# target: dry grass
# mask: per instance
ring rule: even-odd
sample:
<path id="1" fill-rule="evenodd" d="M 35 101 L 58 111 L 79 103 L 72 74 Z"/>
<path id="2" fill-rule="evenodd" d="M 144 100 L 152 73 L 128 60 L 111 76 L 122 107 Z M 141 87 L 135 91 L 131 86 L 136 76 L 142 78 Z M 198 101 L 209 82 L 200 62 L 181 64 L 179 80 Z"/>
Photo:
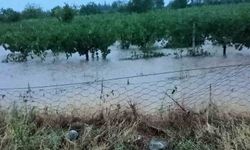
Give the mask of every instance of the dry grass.
<path id="1" fill-rule="evenodd" d="M 249 113 L 243 113 L 221 112 L 218 107 L 212 105 L 200 112 L 184 111 L 177 109 L 167 112 L 162 115 L 143 115 L 137 111 L 136 106 L 130 103 L 130 109 L 124 110 L 117 106 L 117 109 L 103 109 L 97 113 L 93 114 L 66 114 L 46 111 L 38 112 L 34 109 L 26 109 L 23 111 L 15 107 L 10 112 L 4 111 L 0 111 L 0 150 L 13 150 L 17 149 L 24 150 L 51 149 L 55 150 L 60 149 L 65 150 L 72 149 L 76 150 L 81 149 L 106 150 L 113 149 L 121 150 L 130 149 L 147 149 L 149 140 L 154 137 L 157 137 L 168 141 L 170 149 L 178 149 L 182 150 L 195 149 L 240 149 L 250 149 L 250 117 Z M 64 136 L 69 129 L 76 129 L 80 134 L 80 138 L 74 142 L 66 140 Z"/>

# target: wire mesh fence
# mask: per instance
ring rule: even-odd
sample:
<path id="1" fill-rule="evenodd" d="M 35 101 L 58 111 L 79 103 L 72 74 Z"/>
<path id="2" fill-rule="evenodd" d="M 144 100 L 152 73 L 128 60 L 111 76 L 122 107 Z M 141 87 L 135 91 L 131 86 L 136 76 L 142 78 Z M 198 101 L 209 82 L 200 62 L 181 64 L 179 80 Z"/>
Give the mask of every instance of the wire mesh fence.
<path id="1" fill-rule="evenodd" d="M 57 85 L 45 86 L 41 86 L 33 87 L 29 86 L 22 88 L 0 88 L 0 106 L 7 109 L 14 104 L 35 107 L 40 109 L 51 108 L 57 111 L 67 111 L 76 110 L 95 111 L 96 108 L 105 106 L 112 107 L 125 107 L 129 104 L 136 104 L 138 110 L 148 113 L 153 113 L 170 109 L 176 107 L 176 105 L 181 108 L 185 105 L 185 108 L 200 108 L 212 102 L 218 105 L 229 105 L 235 108 L 237 107 L 247 109 L 249 108 L 250 100 L 250 64 L 242 64 L 240 65 L 235 65 L 204 68 L 189 69 L 176 71 L 148 74 L 143 74 L 139 76 L 134 76 L 99 80 L 97 81 Z"/>

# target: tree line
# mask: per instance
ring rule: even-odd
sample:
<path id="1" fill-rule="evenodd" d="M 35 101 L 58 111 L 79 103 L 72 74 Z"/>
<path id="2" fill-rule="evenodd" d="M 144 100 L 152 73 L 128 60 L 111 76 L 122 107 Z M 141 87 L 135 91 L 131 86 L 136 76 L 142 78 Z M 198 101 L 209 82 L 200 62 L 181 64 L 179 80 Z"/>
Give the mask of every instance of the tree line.
<path id="1" fill-rule="evenodd" d="M 122 13 L 135 12 L 145 12 L 154 8 L 154 9 L 163 8 L 164 6 L 164 0 L 133 0 L 127 3 L 120 1 L 116 1 L 111 4 L 97 4 L 93 2 L 91 2 L 85 5 L 77 6 L 68 6 L 70 5 L 66 4 L 63 6 L 57 6 L 48 11 L 44 11 L 41 7 L 34 5 L 27 5 L 23 11 L 19 12 L 11 8 L 4 9 L 0 9 L 0 22 L 15 22 L 19 21 L 23 19 L 33 19 L 49 17 L 56 17 L 60 20 L 64 20 L 64 16 L 65 18 L 66 16 L 65 21 L 68 21 L 67 17 L 73 16 L 84 15 L 102 14 L 105 13 L 114 13 L 118 12 Z"/>
<path id="2" fill-rule="evenodd" d="M 109 46 L 119 40 L 122 48 L 127 48 L 131 45 L 136 45 L 144 52 L 151 50 L 153 43 L 158 40 L 164 39 L 168 41 L 168 46 L 172 48 L 192 47 L 195 41 L 195 46 L 199 46 L 203 44 L 205 40 L 210 40 L 215 44 L 219 44 L 225 50 L 227 46 L 234 46 L 240 50 L 244 47 L 250 47 L 250 4 L 235 4 L 233 5 L 209 6 L 196 7 L 177 10 L 159 10 L 141 14 L 135 13 L 129 15 L 120 13 L 101 15 L 79 16 L 70 22 L 62 22 L 58 19 L 50 18 L 40 19 L 24 20 L 19 22 L 9 23 L 0 23 L 0 45 L 13 52 L 20 52 L 25 58 L 31 55 L 36 55 L 42 58 L 46 57 L 46 51 L 51 50 L 56 55 L 60 53 L 65 53 L 67 58 L 76 53 L 85 56 L 87 61 L 90 57 L 102 57 L 105 59 L 110 52 Z M 68 6 L 65 6 L 66 11 Z"/>
<path id="3" fill-rule="evenodd" d="M 132 0 L 125 2 L 119 0 L 114 2 L 111 4 L 98 4 L 91 2 L 85 5 L 77 6 L 69 6 L 67 3 L 63 6 L 57 6 L 52 9 L 48 11 L 44 11 L 41 7 L 34 5 L 27 5 L 24 10 L 20 12 L 16 11 L 11 8 L 3 9 L 3 7 L 0 11 L 0 22 L 14 22 L 19 21 L 23 19 L 32 19 L 50 17 L 55 17 L 60 20 L 67 22 L 73 19 L 74 16 L 79 15 L 90 15 L 94 14 L 113 13 L 134 13 L 132 12 L 138 13 L 142 13 L 153 10 L 163 9 L 173 9 L 190 7 L 194 6 L 207 5 L 235 3 L 250 2 L 250 0 L 173 0 L 167 5 L 164 4 L 164 0 Z"/>

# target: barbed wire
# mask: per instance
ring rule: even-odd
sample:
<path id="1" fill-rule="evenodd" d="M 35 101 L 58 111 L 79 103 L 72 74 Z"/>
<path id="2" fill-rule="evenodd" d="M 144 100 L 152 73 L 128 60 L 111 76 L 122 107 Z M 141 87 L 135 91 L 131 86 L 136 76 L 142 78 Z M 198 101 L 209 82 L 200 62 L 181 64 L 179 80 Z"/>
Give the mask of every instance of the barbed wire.
<path id="1" fill-rule="evenodd" d="M 55 85 L 15 88 L 0 88 L 0 106 L 3 108 L 8 108 L 15 104 L 21 106 L 35 107 L 41 109 L 49 108 L 58 111 L 95 111 L 99 108 L 107 107 L 114 108 L 122 106 L 127 106 L 132 103 L 136 105 L 138 110 L 148 113 L 158 113 L 167 111 L 176 108 L 176 105 L 184 111 L 188 108 L 199 109 L 211 102 L 215 103 L 218 105 L 229 105 L 234 108 L 247 109 L 249 108 L 250 100 L 250 64 L 236 64 L 238 65 L 219 66 L 203 68 L 183 69 L 185 70 L 171 71 L 158 73 L 144 74 L 137 76 L 131 76 L 77 83 Z"/>

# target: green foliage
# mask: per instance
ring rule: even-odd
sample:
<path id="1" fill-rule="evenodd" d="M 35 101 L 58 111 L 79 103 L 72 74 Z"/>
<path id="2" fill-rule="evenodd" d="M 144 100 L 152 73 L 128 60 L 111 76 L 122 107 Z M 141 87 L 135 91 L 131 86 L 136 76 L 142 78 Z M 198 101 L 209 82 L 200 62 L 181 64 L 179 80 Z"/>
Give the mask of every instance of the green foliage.
<path id="1" fill-rule="evenodd" d="M 59 21 L 66 22 L 70 22 L 74 19 L 75 13 L 75 9 L 71 7 L 67 4 L 65 4 L 65 6 L 63 8 L 59 6 L 57 6 L 52 9 L 51 10 L 51 15 L 52 17 L 56 17 Z"/>
<path id="2" fill-rule="evenodd" d="M 207 38 L 216 43 L 222 45 L 234 45 L 239 49 L 245 46 L 250 48 L 250 4 L 239 4 L 237 5 L 204 6 L 175 10 L 168 10 L 153 11 L 141 14 L 116 14 L 94 15 L 76 17 L 71 21 L 73 12 L 71 8 L 67 5 L 63 8 L 58 7 L 52 10 L 52 15 L 56 16 L 63 21 L 63 14 L 70 14 L 71 17 L 65 17 L 64 20 L 72 23 L 63 23 L 51 18 L 44 19 L 28 20 L 6 24 L 0 24 L 0 44 L 4 44 L 6 48 L 14 52 L 19 52 L 26 56 L 30 54 L 34 54 L 44 58 L 46 50 L 50 50 L 55 54 L 64 52 L 68 58 L 74 53 L 79 53 L 79 55 L 85 55 L 87 60 L 90 52 L 93 56 L 100 50 L 104 60 L 110 51 L 109 46 L 113 44 L 117 40 L 121 42 L 123 48 L 128 48 L 130 44 L 136 45 L 145 53 L 151 50 L 153 43 L 158 40 L 164 39 L 168 40 L 168 47 L 192 47 L 192 37 L 195 36 L 195 42 L 196 46 L 202 45 Z"/>
<path id="3" fill-rule="evenodd" d="M 152 9 L 154 5 L 154 4 L 153 0 L 131 0 L 130 2 L 129 0 L 128 6 L 128 10 L 132 12 L 135 12 L 140 13 L 148 11 Z"/>
<path id="4" fill-rule="evenodd" d="M 187 2 L 189 1 L 185 0 L 175 0 L 171 2 L 170 2 L 168 6 L 171 8 L 175 8 L 175 9 L 179 8 L 183 8 L 187 7 Z"/>
<path id="5" fill-rule="evenodd" d="M 164 6 L 164 0 L 155 0 L 154 3 L 155 3 L 155 7 L 159 9 L 163 8 Z"/>
<path id="6" fill-rule="evenodd" d="M 152 9 L 154 6 L 154 1 L 152 0 L 144 0 L 142 3 L 144 7 L 143 10 L 145 12 L 151 10 L 152 10 Z"/>
<path id="7" fill-rule="evenodd" d="M 101 11 L 97 5 L 95 3 L 91 2 L 89 3 L 85 6 L 86 5 L 82 5 L 80 9 L 80 14 L 83 15 L 97 14 L 101 13 Z"/>
<path id="8" fill-rule="evenodd" d="M 57 6 L 51 9 L 51 13 L 50 13 L 52 17 L 56 17 L 59 21 L 61 16 L 62 10 L 63 9 L 59 6 Z"/>
<path id="9" fill-rule="evenodd" d="M 38 7 L 34 5 L 27 5 L 26 7 L 22 12 L 22 16 L 23 18 L 28 19 L 41 18 L 46 16 L 46 14 L 47 13 L 43 12 L 42 8 Z"/>
<path id="10" fill-rule="evenodd" d="M 205 4 L 214 5 L 223 4 L 236 3 L 249 2 L 249 0 L 205 0 L 204 3 Z"/>
<path id="11" fill-rule="evenodd" d="M 74 13 L 74 9 L 72 8 L 67 4 L 66 3 L 62 10 L 61 14 L 61 18 L 63 22 L 71 22 L 73 19 L 75 14 Z"/>
<path id="12" fill-rule="evenodd" d="M 119 1 L 114 1 L 111 6 L 113 10 L 111 11 L 114 12 L 127 12 L 128 10 L 127 5 L 128 4 L 122 1 L 118 0 Z"/>
<path id="13" fill-rule="evenodd" d="M 0 12 L 0 21 L 5 22 L 15 22 L 20 20 L 21 18 L 21 16 L 19 12 L 17 12 L 10 8 L 6 9 L 1 9 Z"/>

